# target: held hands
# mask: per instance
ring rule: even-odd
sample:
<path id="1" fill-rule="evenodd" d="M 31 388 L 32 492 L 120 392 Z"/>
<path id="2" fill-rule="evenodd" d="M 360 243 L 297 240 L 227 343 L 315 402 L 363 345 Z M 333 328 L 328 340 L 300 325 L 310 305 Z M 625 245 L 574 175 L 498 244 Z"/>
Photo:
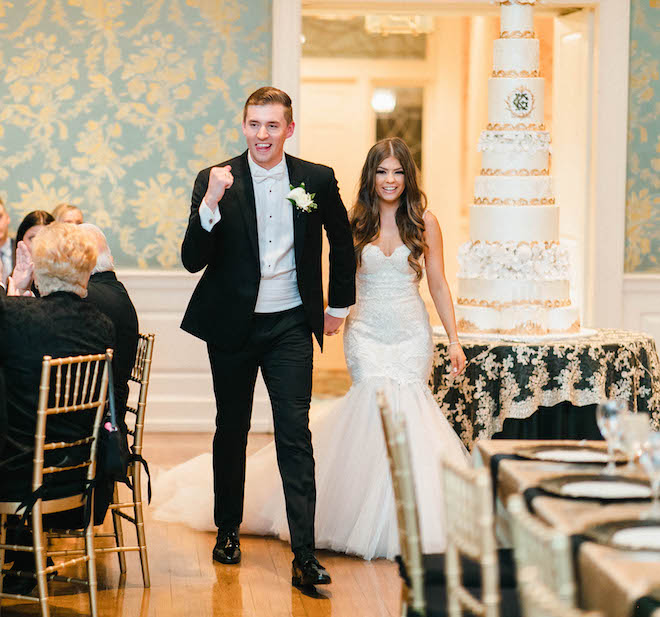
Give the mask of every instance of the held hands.
<path id="1" fill-rule="evenodd" d="M 448 353 L 451 363 L 451 368 L 448 379 L 453 380 L 464 372 L 466 364 L 466 357 L 459 342 L 451 343 L 448 349 Z"/>
<path id="2" fill-rule="evenodd" d="M 226 190 L 232 186 L 234 179 L 231 173 L 231 165 L 221 167 L 214 167 L 210 170 L 208 186 L 204 199 L 207 206 L 213 211 L 215 211 Z"/>
<path id="3" fill-rule="evenodd" d="M 326 312 L 324 315 L 324 334 L 329 337 L 338 333 L 344 321 L 344 318 L 340 318 L 330 315 Z"/>

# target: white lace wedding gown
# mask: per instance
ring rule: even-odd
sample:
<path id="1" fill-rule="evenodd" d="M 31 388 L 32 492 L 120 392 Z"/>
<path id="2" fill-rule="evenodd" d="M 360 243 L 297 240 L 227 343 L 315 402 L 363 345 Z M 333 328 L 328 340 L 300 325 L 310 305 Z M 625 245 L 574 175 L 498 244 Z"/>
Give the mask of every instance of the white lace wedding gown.
<path id="1" fill-rule="evenodd" d="M 344 343 L 346 359 L 353 383 L 348 393 L 332 405 L 312 409 L 310 421 L 316 466 L 317 499 L 315 529 L 316 547 L 354 554 L 370 559 L 376 557 L 392 558 L 399 553 L 395 510 L 385 444 L 376 397 L 377 390 L 383 388 L 391 406 L 405 415 L 411 448 L 424 552 L 442 552 L 445 546 L 439 462 L 442 456 L 467 463 L 467 452 L 436 404 L 427 385 L 432 363 L 433 344 L 430 323 L 414 274 L 408 263 L 409 248 L 402 244 L 388 257 L 376 245 L 369 245 L 363 250 L 362 263 L 357 274 L 357 303 L 352 309 L 345 326 Z M 204 454 L 157 477 L 155 517 L 160 520 L 184 522 L 197 529 L 214 531 L 213 510 L 212 461 L 210 454 Z M 245 510 L 240 534 L 274 535 L 289 541 L 282 487 L 276 461 L 275 447 L 272 443 L 248 457 L 246 469 Z"/>

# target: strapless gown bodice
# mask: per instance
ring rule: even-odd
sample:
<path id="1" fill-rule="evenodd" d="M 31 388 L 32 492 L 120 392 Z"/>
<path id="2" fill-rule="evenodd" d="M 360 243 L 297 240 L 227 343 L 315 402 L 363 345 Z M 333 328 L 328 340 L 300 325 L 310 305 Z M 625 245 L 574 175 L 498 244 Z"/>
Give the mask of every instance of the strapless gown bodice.
<path id="1" fill-rule="evenodd" d="M 363 249 L 362 262 L 357 274 L 357 301 L 347 320 L 344 338 L 346 362 L 354 384 L 369 378 L 388 378 L 401 383 L 425 382 L 430 372 L 433 351 L 432 334 L 427 311 L 419 292 L 419 284 L 408 260 L 411 251 L 404 245 L 397 247 L 391 255 L 385 255 L 378 246 L 370 244 Z"/>

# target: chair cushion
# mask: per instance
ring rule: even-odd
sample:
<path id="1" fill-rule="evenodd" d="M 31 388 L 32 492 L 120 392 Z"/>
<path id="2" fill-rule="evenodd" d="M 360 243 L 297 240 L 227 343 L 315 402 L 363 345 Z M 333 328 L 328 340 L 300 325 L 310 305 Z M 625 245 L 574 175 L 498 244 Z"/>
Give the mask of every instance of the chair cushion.
<path id="1" fill-rule="evenodd" d="M 426 611 L 425 617 L 448 617 L 446 586 L 441 584 L 426 584 L 425 589 Z M 500 617 L 521 617 L 522 613 L 520 607 L 516 589 L 512 588 L 505 588 L 500 590 L 501 599 L 500 604 Z M 468 591 L 477 597 L 481 596 L 479 588 L 468 587 Z M 409 610 L 407 617 L 418 617 L 413 610 Z M 471 617 L 472 613 L 465 611 L 463 617 Z"/>
<path id="2" fill-rule="evenodd" d="M 425 593 L 427 608 L 427 617 L 447 617 L 446 596 L 445 554 L 424 554 L 423 559 L 423 564 L 425 575 Z M 498 549 L 497 553 L 498 557 L 500 578 L 500 592 L 501 596 L 500 613 L 501 617 L 520 617 L 521 613 L 516 588 L 515 564 L 512 549 Z M 481 598 L 481 569 L 479 564 L 461 555 L 461 564 L 463 584 L 476 598 Z M 408 617 L 417 617 L 413 611 L 409 610 Z"/>
<path id="3" fill-rule="evenodd" d="M 515 564 L 512 549 L 498 549 L 497 554 L 499 567 L 500 583 L 500 588 L 505 587 L 516 588 Z M 429 583 L 440 583 L 444 584 L 446 579 L 445 570 L 445 553 L 440 554 L 427 554 L 423 555 L 423 564 L 425 575 L 425 580 Z M 481 571 L 480 564 L 462 555 L 460 556 L 463 584 L 468 587 L 481 587 Z"/>

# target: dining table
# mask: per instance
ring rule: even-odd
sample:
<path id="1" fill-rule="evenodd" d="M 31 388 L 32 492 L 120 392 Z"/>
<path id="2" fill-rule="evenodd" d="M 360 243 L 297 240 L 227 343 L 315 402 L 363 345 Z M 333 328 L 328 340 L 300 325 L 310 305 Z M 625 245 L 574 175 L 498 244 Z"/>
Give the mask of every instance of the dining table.
<path id="1" fill-rule="evenodd" d="M 645 333 L 616 329 L 583 329 L 580 333 L 537 337 L 521 336 L 461 335 L 460 340 L 467 359 L 465 371 L 457 379 L 450 376 L 449 339 L 442 332 L 434 331 L 434 358 L 429 385 L 440 409 L 469 450 L 477 439 L 506 438 L 510 439 L 599 439 L 600 433 L 595 421 L 596 405 L 606 399 L 624 400 L 631 411 L 649 413 L 654 429 L 660 430 L 660 363 L 653 336 Z"/>
<path id="2" fill-rule="evenodd" d="M 637 544 L 623 548 L 601 531 L 619 525 L 650 525 L 647 530 L 660 532 L 660 522 L 637 523 L 650 508 L 650 500 L 646 498 L 618 499 L 609 494 L 601 498 L 581 498 L 555 490 L 567 485 L 578 486 L 575 482 L 589 480 L 607 480 L 607 484 L 621 482 L 627 486 L 649 486 L 641 467 L 628 470 L 619 465 L 614 475 L 603 478 L 602 471 L 608 453 L 604 442 L 579 440 L 477 440 L 473 456 L 474 465 L 490 469 L 496 505 L 498 536 L 505 544 L 510 537 L 505 503 L 512 494 L 523 495 L 531 512 L 545 523 L 570 537 L 573 550 L 579 607 L 588 610 L 598 610 L 606 617 L 660 617 L 660 546 L 651 542 L 652 551 Z M 597 463 L 576 462 L 576 455 L 562 456 L 562 452 L 590 451 Z M 545 455 L 557 458 L 553 460 L 544 459 Z"/>

